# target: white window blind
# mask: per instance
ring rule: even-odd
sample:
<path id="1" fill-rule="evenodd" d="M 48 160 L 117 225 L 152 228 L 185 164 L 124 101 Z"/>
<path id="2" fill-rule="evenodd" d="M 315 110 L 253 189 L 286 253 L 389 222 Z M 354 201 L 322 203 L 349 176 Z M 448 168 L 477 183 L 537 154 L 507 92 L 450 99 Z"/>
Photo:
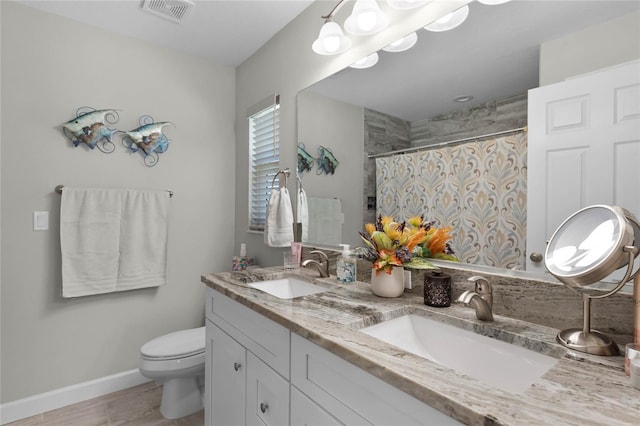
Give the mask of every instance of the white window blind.
<path id="1" fill-rule="evenodd" d="M 272 189 L 272 182 L 279 169 L 279 97 L 275 96 L 269 106 L 249 116 L 249 139 L 250 143 L 249 152 L 250 169 L 249 186 L 249 230 L 256 231 L 265 231 L 266 212 L 269 195 Z"/>

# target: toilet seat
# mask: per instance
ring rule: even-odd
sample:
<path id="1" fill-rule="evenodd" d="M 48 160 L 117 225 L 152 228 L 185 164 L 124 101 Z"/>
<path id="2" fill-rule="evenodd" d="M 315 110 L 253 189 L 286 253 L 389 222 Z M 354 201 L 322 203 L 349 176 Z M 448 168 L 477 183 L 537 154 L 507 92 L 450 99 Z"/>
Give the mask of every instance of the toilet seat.
<path id="1" fill-rule="evenodd" d="M 142 358 L 150 360 L 171 360 L 187 358 L 204 353 L 205 349 L 205 326 L 202 327 L 175 332 L 164 335 L 150 341 L 143 345 L 140 351 Z"/>

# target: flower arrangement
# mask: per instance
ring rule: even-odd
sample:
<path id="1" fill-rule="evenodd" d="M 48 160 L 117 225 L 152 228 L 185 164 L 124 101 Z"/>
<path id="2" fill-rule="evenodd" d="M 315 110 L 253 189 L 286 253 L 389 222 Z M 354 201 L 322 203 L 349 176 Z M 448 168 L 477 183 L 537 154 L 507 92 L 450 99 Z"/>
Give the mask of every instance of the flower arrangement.
<path id="1" fill-rule="evenodd" d="M 392 217 L 379 215 L 375 224 L 369 223 L 365 225 L 365 232 L 360 232 L 361 237 L 365 243 L 365 247 L 359 247 L 354 250 L 354 254 L 359 257 L 373 262 L 373 267 L 378 275 L 382 270 L 391 275 L 394 266 L 403 266 L 418 269 L 436 269 L 438 268 L 425 258 L 434 258 L 457 261 L 448 241 L 452 237 L 450 233 L 451 227 L 437 229 L 433 226 L 435 222 L 425 222 L 423 216 L 416 216 L 400 223 L 395 222 Z"/>

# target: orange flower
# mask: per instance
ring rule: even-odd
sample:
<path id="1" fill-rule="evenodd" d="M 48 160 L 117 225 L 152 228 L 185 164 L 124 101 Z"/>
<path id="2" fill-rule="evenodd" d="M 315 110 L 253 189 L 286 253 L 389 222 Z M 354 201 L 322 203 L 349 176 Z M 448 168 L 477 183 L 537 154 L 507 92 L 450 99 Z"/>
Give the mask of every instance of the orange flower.
<path id="1" fill-rule="evenodd" d="M 425 241 L 426 236 L 426 232 L 423 228 L 419 228 L 414 234 L 410 236 L 406 244 L 409 251 L 410 252 L 412 252 L 415 247 Z"/>
<path id="2" fill-rule="evenodd" d="M 428 234 L 429 238 L 427 241 L 427 245 L 432 255 L 445 252 L 446 242 L 453 237 L 449 232 L 453 228 L 451 227 L 435 229 L 437 228 L 431 228 Z"/>
<path id="3" fill-rule="evenodd" d="M 383 249 L 378 251 L 378 259 L 372 264 L 378 274 L 381 270 L 385 270 L 386 273 L 391 274 L 393 266 L 402 266 L 403 264 L 401 260 L 396 257 L 395 250 L 385 250 Z"/>

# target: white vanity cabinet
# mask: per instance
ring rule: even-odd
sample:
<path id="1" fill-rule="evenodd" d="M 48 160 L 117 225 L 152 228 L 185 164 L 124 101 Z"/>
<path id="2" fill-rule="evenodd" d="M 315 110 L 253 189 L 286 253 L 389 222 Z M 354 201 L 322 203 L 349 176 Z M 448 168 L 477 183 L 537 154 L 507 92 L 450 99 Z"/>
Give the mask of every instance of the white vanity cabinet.
<path id="1" fill-rule="evenodd" d="M 345 424 L 402 425 L 460 425 L 460 423 L 422 402 L 324 349 L 297 335 L 292 333 L 291 346 L 292 355 L 291 364 L 291 383 L 328 412 Z"/>
<path id="2" fill-rule="evenodd" d="M 429 424 L 447 425 L 460 423 L 345 360 L 290 331 L 286 328 L 212 289 L 207 287 L 207 336 L 205 425 L 276 425 L 280 426 L 289 425 L 328 426 L 333 425 L 406 425 Z"/>
<path id="3" fill-rule="evenodd" d="M 289 379 L 290 333 L 287 329 L 208 287 L 206 309 L 205 418 L 205 425 L 231 426 L 236 425 L 289 425 Z"/>

